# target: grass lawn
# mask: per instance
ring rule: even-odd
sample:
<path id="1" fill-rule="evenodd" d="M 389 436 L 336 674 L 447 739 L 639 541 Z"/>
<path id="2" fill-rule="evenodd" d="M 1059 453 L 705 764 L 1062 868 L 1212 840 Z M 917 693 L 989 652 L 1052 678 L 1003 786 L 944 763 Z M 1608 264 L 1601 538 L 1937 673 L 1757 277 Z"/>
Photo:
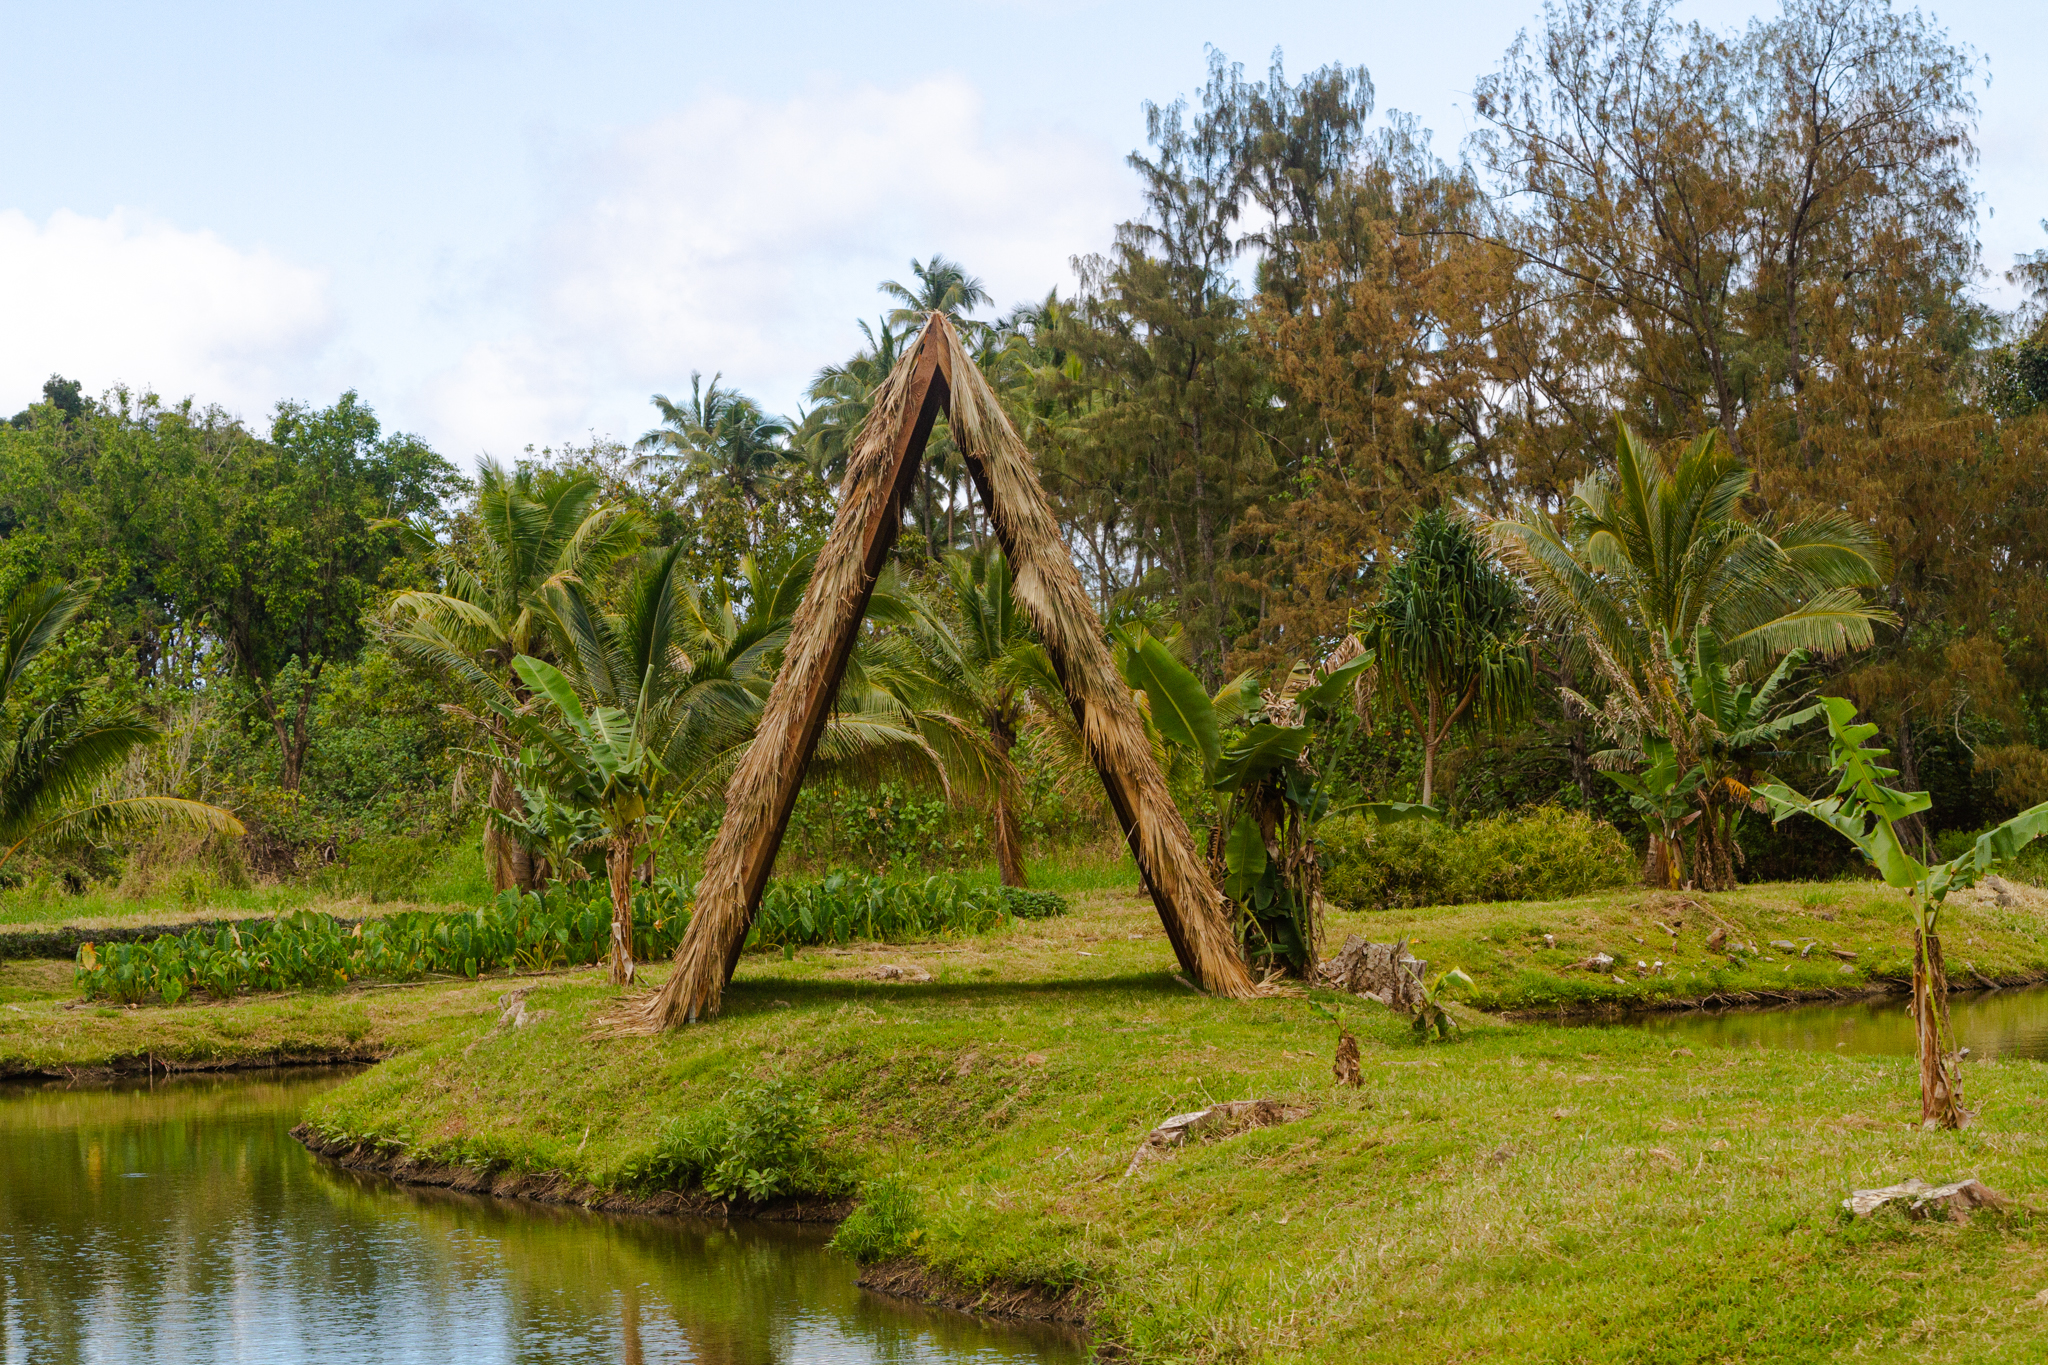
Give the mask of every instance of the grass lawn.
<path id="1" fill-rule="evenodd" d="M 2015 1060 L 1969 1064 L 1964 1091 L 1980 1118 L 1963 1134 L 1921 1133 L 1910 1059 L 1673 1046 L 1650 1033 L 1473 1020 L 1461 1041 L 1426 1047 L 1377 1005 L 1346 1007 L 1364 1054 L 1364 1087 L 1340 1088 L 1330 1076 L 1334 1034 L 1296 994 L 1227 1005 L 1180 986 L 1157 918 L 1128 884 L 1076 896 L 1072 914 L 974 939 L 749 955 L 716 1022 L 652 1040 L 606 1037 L 596 1024 L 613 996 L 594 970 L 518 981 L 549 1016 L 516 1031 L 493 1028 L 502 979 L 132 1010 L 69 1008 L 65 963 L 0 968 L 0 1064 L 90 1064 L 119 1054 L 194 1055 L 367 1044 L 396 1055 L 314 1101 L 308 1117 L 327 1134 L 396 1144 L 421 1157 L 617 1184 L 671 1121 L 716 1103 L 738 1084 L 781 1072 L 822 1098 L 824 1144 L 858 1175 L 899 1175 L 916 1195 L 920 1258 L 957 1281 L 1085 1285 L 1097 1304 L 1096 1338 L 1146 1360 L 1515 1361 L 2015 1360 L 2041 1357 L 2048 1275 L 2048 1067 Z M 1672 902 L 1636 892 L 1558 903 L 1332 916 L 1329 936 L 1411 937 L 1420 956 L 1472 971 L 1480 1004 L 1536 1009 L 1801 984 L 1860 984 L 1905 962 L 1902 908 L 1875 887 L 1766 885 L 1692 901 L 1671 947 Z M 1906 1178 L 1978 1177 L 2020 1201 L 2016 1212 L 1967 1225 L 1843 1220 L 1844 1194 Z M 1997 975 L 2048 968 L 2047 921 L 2033 906 L 1958 905 L 1948 932 L 1951 959 Z M 1194 1146 L 1125 1177 L 1132 1150 L 1159 1119 L 1217 1100 L 1267 1096 L 1308 1108 L 1303 1120 Z M 1738 966 L 1703 945 L 1720 920 L 1763 951 Z M 1558 968 L 1597 948 L 1629 962 L 1624 983 Z M 1858 956 L 1796 963 L 1768 942 L 1814 937 Z M 922 967 L 930 982 L 876 980 L 881 966 Z M 1664 975 L 1635 978 L 1634 958 L 1668 963 Z"/>

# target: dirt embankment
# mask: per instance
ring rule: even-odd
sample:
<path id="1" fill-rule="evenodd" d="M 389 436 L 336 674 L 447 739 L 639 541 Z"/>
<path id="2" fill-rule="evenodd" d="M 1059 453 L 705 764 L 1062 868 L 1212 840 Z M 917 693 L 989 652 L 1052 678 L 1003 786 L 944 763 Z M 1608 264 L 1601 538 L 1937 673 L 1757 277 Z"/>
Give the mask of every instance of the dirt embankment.
<path id="1" fill-rule="evenodd" d="M 311 1051 L 284 1050 L 192 1059 L 173 1058 L 147 1052 L 108 1058 L 105 1062 L 87 1066 L 52 1066 L 30 1065 L 0 1057 L 0 1079 L 43 1078 L 77 1081 L 103 1081 L 122 1077 L 287 1068 L 363 1065 L 382 1060 L 388 1053 L 383 1048 L 349 1047 Z"/>
<path id="2" fill-rule="evenodd" d="M 720 1200 L 704 1193 L 667 1190 L 645 1193 L 610 1191 L 555 1173 L 530 1174 L 485 1170 L 418 1159 L 371 1143 L 331 1141 L 304 1122 L 292 1130 L 292 1136 L 316 1154 L 348 1169 L 378 1175 L 401 1183 L 502 1198 L 572 1205 L 605 1212 L 724 1218 L 737 1216 L 781 1222 L 837 1223 L 853 1209 L 852 1200 L 820 1201 L 782 1200 L 761 1204 Z M 869 1290 L 977 1315 L 1042 1321 L 1079 1329 L 1089 1325 L 1093 1303 L 1079 1288 L 1057 1293 L 1040 1286 L 1001 1282 L 975 1289 L 954 1282 L 911 1259 L 872 1265 L 859 1276 L 858 1283 Z"/>
<path id="3" fill-rule="evenodd" d="M 1056 1293 L 1044 1287 L 999 1281 L 975 1290 L 944 1278 L 917 1261 L 905 1260 L 884 1262 L 865 1269 L 857 1282 L 869 1290 L 978 1315 L 1049 1322 L 1084 1329 L 1091 1323 L 1094 1305 L 1091 1296 L 1078 1286 Z"/>
<path id="4" fill-rule="evenodd" d="M 488 1170 L 423 1160 L 373 1143 L 332 1141 L 303 1123 L 292 1129 L 292 1136 L 315 1153 L 347 1169 L 379 1175 L 401 1183 L 502 1198 L 573 1205 L 606 1212 L 721 1217 L 736 1215 L 772 1221 L 805 1222 L 837 1222 L 851 1210 L 851 1201 L 775 1201 L 765 1204 L 725 1201 L 700 1192 L 658 1191 L 644 1194 L 610 1191 L 555 1173 L 531 1174 Z"/>

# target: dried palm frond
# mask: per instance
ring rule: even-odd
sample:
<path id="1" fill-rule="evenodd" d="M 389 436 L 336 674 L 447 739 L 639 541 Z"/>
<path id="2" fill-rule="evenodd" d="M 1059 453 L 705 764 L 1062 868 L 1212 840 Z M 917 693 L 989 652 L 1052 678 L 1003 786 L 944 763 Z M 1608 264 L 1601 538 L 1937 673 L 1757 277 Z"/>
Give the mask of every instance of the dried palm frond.
<path id="1" fill-rule="evenodd" d="M 727 790 L 727 813 L 706 860 L 690 928 L 663 989 L 631 1005 L 615 1022 L 624 1030 L 652 1032 L 715 1014 L 738 956 L 807 764 L 817 744 L 871 593 L 900 523 L 900 484 L 914 467 L 939 394 L 949 399 L 949 428 L 987 502 L 1013 573 L 1013 590 L 1038 631 L 1182 964 L 1210 990 L 1236 999 L 1251 996 L 1254 988 L 1228 928 L 1221 901 L 1159 772 L 1142 720 L 1104 645 L 1101 624 L 1086 596 L 1022 443 L 951 326 L 936 313 L 878 391 L 852 451 L 833 527 L 791 628 L 784 658 L 752 746 L 740 760 Z"/>

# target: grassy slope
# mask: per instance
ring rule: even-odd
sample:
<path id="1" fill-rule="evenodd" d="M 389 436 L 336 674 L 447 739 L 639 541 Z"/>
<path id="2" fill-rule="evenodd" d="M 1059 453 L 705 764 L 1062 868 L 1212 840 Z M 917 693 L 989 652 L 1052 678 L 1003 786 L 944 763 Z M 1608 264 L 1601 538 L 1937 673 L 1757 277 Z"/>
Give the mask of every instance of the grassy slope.
<path id="1" fill-rule="evenodd" d="M 1464 998 L 1485 1009 L 1538 1012 L 1556 1009 L 1640 1008 L 1708 995 L 1861 988 L 1903 979 L 1908 966 L 1904 911 L 1895 894 L 1869 883 L 1763 884 L 1678 905 L 1675 899 L 1631 890 L 1552 903 L 1475 906 L 1330 915 L 1327 938 L 1332 950 L 1353 932 L 1381 941 L 1405 937 L 1436 967 L 1463 965 L 1478 983 Z M 420 1024 L 444 1014 L 485 1019 L 497 995 L 516 982 L 432 983 L 161 1008 L 65 1007 L 75 999 L 68 963 L 0 963 L 0 1075 L 32 1066 L 89 1066 L 146 1054 L 188 1060 L 361 1046 L 392 1050 L 407 1046 Z M 1066 920 L 974 942 L 806 951 L 792 961 L 757 955 L 742 965 L 740 980 L 779 980 L 830 994 L 861 990 L 846 976 L 876 962 L 921 963 L 949 985 L 1086 982 L 1158 975 L 1171 966 L 1170 950 L 1147 904 L 1127 886 L 1093 893 L 1078 888 L 1124 880 L 1117 866 L 1088 863 L 1052 868 L 1046 881 L 1076 897 L 1077 912 Z M 2030 893 L 2024 906 L 1954 902 L 1945 932 L 1952 973 L 1967 986 L 1967 966 L 2008 981 L 2048 971 L 2048 903 Z M 1733 939 L 1757 942 L 1761 956 L 1737 959 L 1704 950 L 1707 933 L 1725 922 Z M 1624 979 L 1564 967 L 1603 950 L 1616 957 Z M 1823 940 L 1813 956 L 1803 960 L 1767 948 L 1773 938 L 1808 939 Z M 1667 963 L 1664 974 L 1638 977 L 1630 964 L 1637 960 Z M 1830 944 L 1859 954 L 1851 965 L 1824 954 Z M 1683 921 L 1676 944 L 1656 923 Z M 594 980 L 594 970 L 562 979 Z"/>
<path id="2" fill-rule="evenodd" d="M 1674 895 L 1630 890 L 1549 903 L 1496 904 L 1332 915 L 1326 936 L 1332 951 L 1353 932 L 1381 942 L 1404 938 L 1433 969 L 1462 965 L 1479 983 L 1471 1002 L 1484 1008 L 1521 1011 L 1632 1008 L 1748 992 L 1812 993 L 1904 982 L 1909 978 L 1911 943 L 1903 895 L 1874 882 L 1764 883 L 1717 895 Z M 2014 887 L 2018 903 L 2001 907 L 1992 894 L 1977 889 L 1950 899 L 1943 915 L 1944 956 L 1958 989 L 1972 986 L 1971 970 L 2005 983 L 2048 975 L 2048 896 L 2030 887 Z M 1705 944 L 1716 928 L 1727 928 L 1727 943 L 1753 943 L 1760 951 L 1753 957 L 1710 951 Z M 1617 959 L 1612 974 L 1567 969 L 1601 951 Z M 1772 949 L 1773 940 L 1817 944 L 1809 956 Z M 1634 964 L 1662 961 L 1662 972 L 1639 975 Z M 1833 957 L 1830 947 L 1856 953 L 1852 964 Z M 1543 944 L 1545 932 L 1556 938 L 1554 949 Z"/>
<path id="3" fill-rule="evenodd" d="M 316 1058 L 341 1052 L 381 1054 L 421 1046 L 470 1021 L 496 1017 L 495 998 L 508 987 L 503 978 L 481 982 L 437 982 L 334 993 L 296 992 L 241 999 L 231 1003 L 126 1008 L 78 1003 L 69 962 L 0 962 L 0 1075 L 124 1065 L 151 1056 L 161 1062 L 204 1066 L 280 1057 Z"/>
<path id="4" fill-rule="evenodd" d="M 906 1172 L 925 1202 L 928 1259 L 953 1275 L 1093 1283 L 1103 1298 L 1102 1334 L 1147 1358 L 1600 1360 L 2021 1359 L 2040 1330 L 2048 1250 L 2029 1213 L 1967 1227 L 1841 1222 L 1835 1204 L 1851 1187 L 1973 1173 L 2033 1206 L 2046 1201 L 2048 1069 L 2020 1061 L 1972 1065 L 1966 1087 L 1982 1118 L 1964 1135 L 1919 1133 L 1912 1066 L 1902 1059 L 1678 1049 L 1629 1030 L 1590 1035 L 1532 1024 L 1477 1028 L 1457 1045 L 1425 1049 L 1378 1010 L 1358 1011 L 1368 1084 L 1356 1093 L 1331 1086 L 1331 1032 L 1292 998 L 1222 1005 L 1172 984 L 1165 942 L 1142 902 L 1127 892 L 1091 896 L 1072 918 L 971 942 L 749 958 L 715 1024 L 651 1041 L 594 1037 L 592 1023 L 611 995 L 586 977 L 542 986 L 529 1003 L 556 1015 L 522 1031 L 491 1033 L 483 1013 L 454 1018 L 437 1038 L 320 1098 L 309 1117 L 329 1132 L 400 1142 L 422 1155 L 607 1180 L 650 1145 L 662 1120 L 716 1100 L 733 1081 L 780 1068 L 813 1081 L 826 1098 L 833 1143 L 871 1172 Z M 1607 940 L 1628 926 L 1629 896 L 1552 906 L 1372 917 L 1375 938 L 1413 922 L 1440 961 L 1467 960 L 1490 991 L 1519 981 L 1536 949 L 1493 939 L 1535 927 Z M 1153 1122 L 1215 1099 L 1270 1095 L 1311 1105 L 1305 1121 L 1198 1147 L 1124 1180 L 1129 1153 Z M 1995 965 L 2039 960 L 2025 928 L 1961 909 L 1953 933 Z M 1715 900 L 1715 910 L 1758 935 L 1812 889 L 1763 888 Z M 1851 888 L 1836 889 L 1836 934 L 1898 950 L 1899 927 Z M 881 962 L 918 963 L 938 978 L 927 985 L 876 984 L 858 975 Z"/>

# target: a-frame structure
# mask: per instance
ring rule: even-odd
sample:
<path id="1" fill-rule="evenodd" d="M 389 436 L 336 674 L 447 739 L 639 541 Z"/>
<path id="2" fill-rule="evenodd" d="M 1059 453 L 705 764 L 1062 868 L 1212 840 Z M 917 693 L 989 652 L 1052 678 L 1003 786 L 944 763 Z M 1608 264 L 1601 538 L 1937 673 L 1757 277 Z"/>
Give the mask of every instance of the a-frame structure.
<path id="1" fill-rule="evenodd" d="M 850 457 L 836 517 L 799 610 L 757 734 L 728 785 L 726 813 L 708 857 L 675 971 L 659 991 L 632 1003 L 621 1023 L 636 1032 L 671 1028 L 716 1013 L 762 896 L 809 760 L 829 717 L 877 577 L 897 537 L 932 425 L 943 411 L 1012 569 L 1013 591 L 1032 621 L 1057 672 L 1091 757 L 1181 965 L 1209 992 L 1237 999 L 1253 994 L 1253 983 L 1235 944 L 1220 896 L 1164 783 L 1130 689 L 1115 670 L 1099 619 L 1089 601 L 1023 444 L 947 319 L 936 311 L 880 389 Z"/>

